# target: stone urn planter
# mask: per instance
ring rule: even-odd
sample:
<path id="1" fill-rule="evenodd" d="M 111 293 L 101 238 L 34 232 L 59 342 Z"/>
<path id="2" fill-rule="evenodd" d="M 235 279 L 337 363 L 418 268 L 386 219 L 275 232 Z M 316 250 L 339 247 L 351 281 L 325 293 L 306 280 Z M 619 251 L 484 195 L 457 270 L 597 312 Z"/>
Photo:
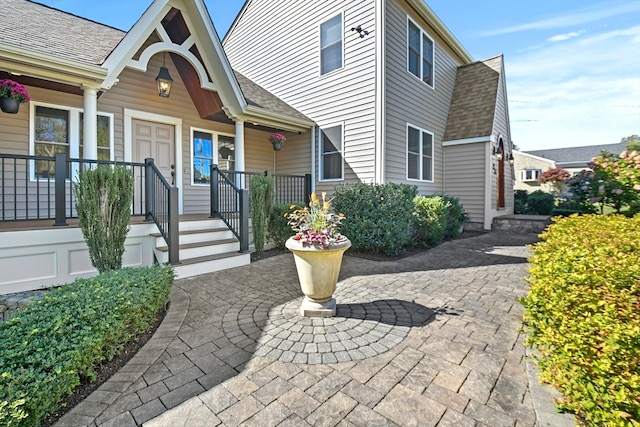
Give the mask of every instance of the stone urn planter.
<path id="1" fill-rule="evenodd" d="M 300 315 L 307 317 L 333 317 L 336 313 L 336 301 L 333 297 L 337 283 L 344 252 L 351 247 L 351 241 L 345 237 L 334 243 L 330 243 L 327 248 L 315 245 L 305 245 L 292 237 L 287 240 L 285 245 L 293 254 L 302 291 L 305 296 L 300 307 Z"/>

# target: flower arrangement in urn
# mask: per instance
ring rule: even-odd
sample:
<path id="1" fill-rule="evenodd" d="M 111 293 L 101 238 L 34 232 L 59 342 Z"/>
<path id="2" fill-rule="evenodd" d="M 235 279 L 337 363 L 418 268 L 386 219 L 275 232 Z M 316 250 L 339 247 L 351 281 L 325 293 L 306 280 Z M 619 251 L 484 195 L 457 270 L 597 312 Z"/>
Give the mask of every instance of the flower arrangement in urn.
<path id="1" fill-rule="evenodd" d="M 289 224 L 296 234 L 285 241 L 285 246 L 293 253 L 301 289 L 305 296 L 300 307 L 300 315 L 308 317 L 333 317 L 336 313 L 336 301 L 333 297 L 337 284 L 339 273 L 344 252 L 352 246 L 349 239 L 339 233 L 339 227 L 345 216 L 331 212 L 331 203 L 326 198 L 326 193 L 322 193 L 321 201 L 314 192 L 307 207 L 297 209 L 285 214 Z"/>
<path id="2" fill-rule="evenodd" d="M 314 192 L 307 207 L 296 209 L 285 214 L 288 220 L 288 223 L 297 234 L 292 238 L 298 241 L 304 246 L 317 245 L 323 248 L 328 248 L 331 243 L 334 243 L 345 238 L 339 232 L 339 228 L 341 223 L 344 218 L 344 214 L 336 214 L 330 211 L 330 200 L 326 200 L 326 192 L 322 192 L 322 202 Z M 296 205 L 292 205 L 289 209 L 294 209 Z"/>
<path id="3" fill-rule="evenodd" d="M 286 137 L 282 134 L 277 132 L 275 133 L 270 134 L 268 138 L 271 143 L 272 144 L 275 151 L 279 151 L 281 148 L 282 144 L 286 141 Z"/>
<path id="4" fill-rule="evenodd" d="M 9 113 L 17 113 L 19 108 L 19 104 L 29 102 L 30 98 L 27 89 L 21 84 L 9 79 L 2 79 L 0 82 L 0 106 L 3 111 Z"/>

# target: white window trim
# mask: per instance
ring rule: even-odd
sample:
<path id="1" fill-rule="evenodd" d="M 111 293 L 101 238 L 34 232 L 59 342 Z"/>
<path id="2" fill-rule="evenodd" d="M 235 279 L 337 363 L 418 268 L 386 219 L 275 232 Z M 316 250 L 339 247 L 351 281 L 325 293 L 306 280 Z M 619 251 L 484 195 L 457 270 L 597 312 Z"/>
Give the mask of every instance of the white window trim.
<path id="1" fill-rule="evenodd" d="M 342 9 L 340 12 L 332 15 L 322 20 L 319 24 L 317 29 L 318 39 L 318 71 L 321 78 L 328 76 L 337 72 L 345 68 L 345 30 L 344 13 Z M 322 71 L 322 51 L 321 28 L 323 24 L 330 20 L 334 18 L 340 14 L 342 27 L 341 36 L 341 65 L 342 66 L 323 74 Z"/>
<path id="2" fill-rule="evenodd" d="M 435 174 L 435 160 L 434 156 L 435 148 L 435 138 L 434 133 L 414 125 L 407 123 L 406 130 L 405 153 L 406 179 L 410 181 L 428 183 L 433 183 Z M 422 177 L 423 173 L 422 166 L 422 158 L 424 154 L 422 152 L 422 136 L 424 132 L 431 135 L 432 142 L 431 147 L 431 179 L 429 180 L 410 178 L 408 174 L 409 172 L 409 128 L 412 128 L 420 132 L 420 153 L 419 172 L 418 176 Z"/>
<path id="3" fill-rule="evenodd" d="M 521 182 L 537 182 L 542 173 L 541 169 L 533 168 L 527 168 L 519 170 L 519 177 Z M 533 178 L 529 180 L 526 176 L 526 173 L 530 171 L 533 172 Z"/>
<path id="4" fill-rule="evenodd" d="M 209 187 L 209 184 L 195 183 L 193 179 L 194 177 L 193 163 L 194 157 L 194 150 L 193 145 L 194 133 L 197 132 L 207 133 L 212 135 L 212 164 L 218 164 L 218 140 L 219 136 L 225 136 L 234 138 L 234 143 L 236 137 L 234 134 L 214 131 L 209 129 L 194 127 L 190 127 L 190 137 L 189 141 L 190 147 L 190 167 L 191 175 L 190 182 L 192 186 L 197 187 Z"/>
<path id="5" fill-rule="evenodd" d="M 406 70 L 408 74 L 420 81 L 428 87 L 435 90 L 436 78 L 436 65 L 435 60 L 436 44 L 434 39 L 415 21 L 411 17 L 407 15 L 406 32 L 406 47 L 405 51 L 406 59 Z M 420 59 L 419 64 L 420 76 L 417 76 L 409 70 L 409 57 L 408 53 L 409 47 L 409 22 L 413 23 L 421 31 L 420 44 Z M 423 37 L 424 36 L 431 40 L 433 48 L 432 51 L 432 84 L 429 84 L 423 80 L 423 71 L 422 62 L 423 48 L 422 43 Z"/>
<path id="6" fill-rule="evenodd" d="M 318 153 L 319 157 L 318 166 L 319 170 L 318 171 L 319 182 L 335 182 L 344 181 L 345 147 L 345 137 L 344 139 L 345 131 L 344 122 L 337 122 L 339 123 L 334 123 L 318 127 Z M 324 158 L 322 150 L 323 150 L 323 141 L 322 130 L 328 128 L 336 127 L 341 126 L 341 139 L 342 149 L 339 151 L 341 160 L 341 178 L 323 178 L 323 164 Z"/>
<path id="7" fill-rule="evenodd" d="M 35 155 L 35 129 L 36 107 L 42 107 L 63 110 L 69 112 L 69 158 L 79 158 L 80 136 L 80 113 L 84 113 L 84 109 L 76 107 L 41 102 L 31 101 L 29 104 L 30 115 L 29 113 L 29 155 Z M 114 161 L 115 157 L 114 148 L 114 114 L 98 111 L 96 115 L 109 117 L 109 139 L 110 161 Z M 35 168 L 33 163 L 30 168 L 30 181 L 36 181 L 35 174 Z M 72 177 L 74 174 L 74 170 L 71 171 Z M 46 179 L 38 179 L 38 181 L 43 181 Z"/>

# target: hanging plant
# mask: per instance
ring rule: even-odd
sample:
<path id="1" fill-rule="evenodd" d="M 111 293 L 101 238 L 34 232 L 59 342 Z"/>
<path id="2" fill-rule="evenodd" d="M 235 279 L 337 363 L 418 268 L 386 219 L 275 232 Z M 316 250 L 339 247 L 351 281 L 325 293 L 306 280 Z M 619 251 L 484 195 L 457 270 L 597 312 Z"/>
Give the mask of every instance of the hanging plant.
<path id="1" fill-rule="evenodd" d="M 280 151 L 282 144 L 286 141 L 286 137 L 283 134 L 279 133 L 272 133 L 268 138 L 271 143 L 272 144 L 275 151 Z"/>

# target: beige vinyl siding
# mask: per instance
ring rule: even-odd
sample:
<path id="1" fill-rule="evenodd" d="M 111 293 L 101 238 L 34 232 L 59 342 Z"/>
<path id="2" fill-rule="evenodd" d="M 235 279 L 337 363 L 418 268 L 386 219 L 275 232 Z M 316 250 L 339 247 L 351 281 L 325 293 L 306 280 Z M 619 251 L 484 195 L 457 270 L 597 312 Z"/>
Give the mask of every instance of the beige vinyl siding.
<path id="1" fill-rule="evenodd" d="M 351 2 L 332 0 L 320 2 L 309 0 L 287 0 L 276 2 L 254 0 L 248 4 L 243 14 L 224 40 L 225 50 L 233 67 L 312 119 L 321 127 L 344 123 L 344 181 L 369 181 L 374 180 L 375 98 L 375 7 L 374 0 Z M 320 24 L 341 12 L 343 16 L 343 67 L 320 76 L 319 39 Z M 350 29 L 359 25 L 370 32 L 364 39 Z M 316 183 L 319 188 L 333 187 L 337 182 Z M 255 28 L 259 28 L 270 37 L 255 37 Z M 316 177 L 318 156 L 316 151 Z"/>
<path id="2" fill-rule="evenodd" d="M 387 0 L 386 5 L 386 62 L 385 100 L 386 98 L 385 182 L 404 182 L 417 185 L 420 193 L 425 194 L 444 191 L 444 153 L 442 144 L 450 102 L 454 87 L 457 68 L 461 63 L 455 59 L 438 36 L 414 11 L 403 8 L 400 2 L 395 0 Z M 434 179 L 432 183 L 411 180 L 407 180 L 406 140 L 407 123 L 434 133 Z M 435 41 L 435 58 L 434 89 L 427 85 L 407 70 L 407 19 L 408 15 Z"/>
<path id="3" fill-rule="evenodd" d="M 235 136 L 235 128 L 234 124 L 216 122 L 200 118 L 182 81 L 178 72 L 168 60 L 166 64 L 174 80 L 170 98 L 158 97 L 155 78 L 162 63 L 162 55 L 155 55 L 150 64 L 146 73 L 125 69 L 120 76 L 119 83 L 106 92 L 102 93 L 97 102 L 97 111 L 113 114 L 114 140 L 114 160 L 121 161 L 125 160 L 124 147 L 124 108 L 182 119 L 182 146 L 178 148 L 182 155 L 182 171 L 181 194 L 183 198 L 184 213 L 200 213 L 209 211 L 209 186 L 191 185 L 191 127 Z M 0 144 L 0 153 L 29 155 L 29 104 L 23 104 L 16 115 L 0 114 L 0 126 L 3 135 Z M 274 171 L 274 152 L 268 140 L 269 132 L 246 127 L 244 132 L 245 136 L 245 171 Z M 282 166 L 276 168 L 277 173 L 300 174 L 308 173 L 311 155 L 309 133 L 300 135 L 287 133 L 288 140 L 282 152 L 276 154 L 276 160 L 284 159 Z M 51 104 L 66 107 L 83 108 L 84 102 L 83 96 L 56 92 L 39 88 L 27 87 L 34 102 Z M 36 184 L 31 182 L 29 186 L 30 199 L 36 196 Z M 24 165 L 18 167 L 18 172 L 24 174 Z M 35 210 L 28 215 L 33 218 Z M 5 180 L 5 185 L 14 185 Z M 43 184 L 39 185 L 42 193 Z M 24 193 L 24 188 L 17 190 Z"/>
<path id="4" fill-rule="evenodd" d="M 446 184 L 443 191 L 448 195 L 459 198 L 470 217 L 471 222 L 483 224 L 484 218 L 485 184 L 487 171 L 485 165 L 488 164 L 485 158 L 486 148 L 486 142 L 482 143 L 464 144 L 444 147 L 444 154 L 446 158 L 445 178 Z M 491 179 L 495 180 L 495 174 Z"/>

